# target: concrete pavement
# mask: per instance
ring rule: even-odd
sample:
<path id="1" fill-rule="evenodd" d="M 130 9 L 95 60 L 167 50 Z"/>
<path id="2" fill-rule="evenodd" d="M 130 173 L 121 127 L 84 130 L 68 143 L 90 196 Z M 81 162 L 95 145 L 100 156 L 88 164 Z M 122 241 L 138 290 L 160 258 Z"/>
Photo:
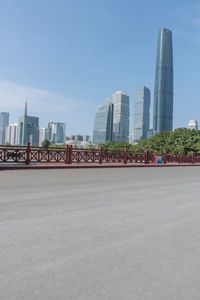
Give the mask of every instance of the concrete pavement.
<path id="1" fill-rule="evenodd" d="M 7 300 L 38 299 L 45 300 L 109 300 L 133 300 L 191 300 L 200 299 L 200 180 L 200 168 L 187 167 L 175 168 L 133 168 L 97 169 L 0 171 L 0 300 Z"/>

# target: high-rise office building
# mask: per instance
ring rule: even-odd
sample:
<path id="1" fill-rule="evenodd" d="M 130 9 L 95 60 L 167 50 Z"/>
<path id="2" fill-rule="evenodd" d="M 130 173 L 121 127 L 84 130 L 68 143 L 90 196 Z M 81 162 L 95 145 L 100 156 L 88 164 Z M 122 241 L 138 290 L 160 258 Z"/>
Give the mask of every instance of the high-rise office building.
<path id="1" fill-rule="evenodd" d="M 0 112 L 0 145 L 4 145 L 5 143 L 5 134 L 6 128 L 9 124 L 9 113 L 7 112 Z"/>
<path id="2" fill-rule="evenodd" d="M 25 146 L 29 143 L 33 146 L 38 146 L 39 142 L 39 119 L 38 117 L 28 116 L 27 113 L 27 101 L 25 104 L 25 109 L 24 114 L 23 116 L 19 118 L 19 123 L 18 121 L 19 126 L 18 131 L 18 137 L 19 145 Z"/>
<path id="3" fill-rule="evenodd" d="M 150 90 L 146 87 L 140 87 L 137 91 L 136 93 L 134 107 L 134 142 L 139 142 L 140 140 L 148 138 L 148 134 L 150 123 Z"/>
<path id="4" fill-rule="evenodd" d="M 54 144 L 61 144 L 65 143 L 65 137 L 66 127 L 65 123 L 55 122 L 49 122 L 48 125 L 49 130 L 50 142 Z"/>
<path id="5" fill-rule="evenodd" d="M 14 145 L 18 145 L 18 124 L 16 123 L 12 124 L 10 124 L 7 128 L 6 126 L 5 139 L 5 143 L 7 144 Z"/>
<path id="6" fill-rule="evenodd" d="M 113 104 L 112 104 L 109 99 L 106 103 L 98 107 L 98 110 L 96 114 L 95 119 L 93 134 L 93 143 L 96 145 L 103 143 L 107 141 L 112 141 L 113 139 Z"/>
<path id="7" fill-rule="evenodd" d="M 165 131 L 171 131 L 173 128 L 173 61 L 172 38 L 172 32 L 167 29 L 161 29 L 159 32 L 157 50 L 157 55 L 155 77 L 154 104 L 153 121 L 153 128 L 156 133 L 159 133 Z"/>
<path id="8" fill-rule="evenodd" d="M 114 105 L 113 124 L 113 140 L 119 142 L 128 142 L 129 140 L 129 97 L 125 92 L 120 90 L 120 91 L 115 92 L 112 96 L 112 102 Z"/>
<path id="9" fill-rule="evenodd" d="M 40 128 L 39 131 L 39 146 L 41 147 L 43 142 L 46 140 L 49 140 L 50 142 L 50 132 L 49 128 Z"/>

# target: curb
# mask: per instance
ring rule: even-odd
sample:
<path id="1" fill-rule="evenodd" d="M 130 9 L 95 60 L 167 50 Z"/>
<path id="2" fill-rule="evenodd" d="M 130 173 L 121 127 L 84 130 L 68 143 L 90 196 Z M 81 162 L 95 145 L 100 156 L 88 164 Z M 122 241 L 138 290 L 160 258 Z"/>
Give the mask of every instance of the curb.
<path id="1" fill-rule="evenodd" d="M 52 165 L 47 164 L 41 165 L 36 164 L 34 165 L 19 165 L 11 164 L 9 165 L 0 165 L 0 170 L 30 170 L 51 169 L 92 169 L 97 168 L 95 169 L 102 168 L 158 168 L 179 167 L 196 167 L 200 166 L 200 164 L 165 164 L 161 165 L 151 164 L 94 164 L 81 164 L 61 165 L 55 164 L 57 165 L 50 164 Z"/>

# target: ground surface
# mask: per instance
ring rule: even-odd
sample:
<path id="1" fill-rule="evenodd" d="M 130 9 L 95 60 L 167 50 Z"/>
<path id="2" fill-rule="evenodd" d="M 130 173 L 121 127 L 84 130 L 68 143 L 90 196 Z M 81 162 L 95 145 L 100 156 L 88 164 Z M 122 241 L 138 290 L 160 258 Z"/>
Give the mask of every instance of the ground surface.
<path id="1" fill-rule="evenodd" d="M 0 171 L 0 300 L 30 300 L 34 299 L 49 300 L 119 300 L 187 300 L 200 299 L 200 167 L 194 167 L 180 168 L 153 168 L 50 170 Z"/>

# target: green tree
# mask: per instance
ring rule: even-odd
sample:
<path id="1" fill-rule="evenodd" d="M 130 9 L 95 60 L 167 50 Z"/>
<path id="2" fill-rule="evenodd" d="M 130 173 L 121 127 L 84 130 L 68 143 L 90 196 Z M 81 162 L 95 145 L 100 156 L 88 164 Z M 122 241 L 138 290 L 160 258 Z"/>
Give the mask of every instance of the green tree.
<path id="1" fill-rule="evenodd" d="M 129 151 L 136 153 L 141 153 L 148 149 L 151 153 L 156 152 L 159 154 L 167 153 L 176 154 L 180 153 L 184 155 L 190 154 L 194 152 L 195 153 L 200 153 L 200 131 L 196 130 L 192 130 L 184 128 L 179 128 L 171 132 L 164 132 L 160 133 L 149 139 L 143 140 L 136 144 L 123 143 L 117 142 L 108 142 L 101 145 L 104 150 L 109 150 L 115 151 L 124 150 L 125 148 Z"/>
<path id="2" fill-rule="evenodd" d="M 47 151 L 50 145 L 50 141 L 47 139 L 45 139 L 42 143 L 42 147 L 46 149 Z"/>

